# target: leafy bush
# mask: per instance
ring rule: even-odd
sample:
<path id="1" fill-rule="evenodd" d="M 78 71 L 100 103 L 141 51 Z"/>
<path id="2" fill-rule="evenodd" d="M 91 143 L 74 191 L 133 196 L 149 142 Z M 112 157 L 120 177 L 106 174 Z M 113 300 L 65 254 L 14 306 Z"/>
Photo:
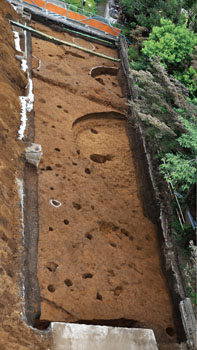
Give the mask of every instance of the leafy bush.
<path id="1" fill-rule="evenodd" d="M 146 70 L 147 65 L 145 61 L 141 58 L 140 58 L 136 61 L 131 61 L 130 64 L 131 68 L 137 71 L 144 70 Z"/>
<path id="2" fill-rule="evenodd" d="M 137 49 L 132 46 L 130 46 L 128 51 L 129 59 L 130 61 L 135 60 L 139 57 L 139 54 Z"/>
<path id="3" fill-rule="evenodd" d="M 184 85 L 189 88 L 191 97 L 194 99 L 197 94 L 197 70 L 190 66 L 188 69 L 182 72 L 174 71 L 173 74 L 177 80 L 178 80 Z"/>
<path id="4" fill-rule="evenodd" d="M 88 11 L 86 12 L 96 13 L 96 1 L 92 0 L 86 0 L 85 6 L 84 6 L 82 11 L 82 0 L 59 0 L 70 5 L 70 10 L 72 10 L 76 12 L 83 13 L 83 10 Z M 86 13 L 83 14 L 87 15 Z"/>
<path id="5" fill-rule="evenodd" d="M 179 190 L 183 192 L 188 191 L 191 185 L 197 181 L 197 130 L 195 126 L 195 119 L 187 120 L 180 116 L 180 120 L 185 127 L 187 132 L 182 134 L 177 140 L 177 141 L 183 150 L 181 153 L 177 153 L 175 154 L 171 153 L 167 153 L 163 159 L 163 163 L 160 167 L 161 172 L 164 176 L 167 182 L 172 182 L 175 186 L 177 185 Z"/>
<path id="6" fill-rule="evenodd" d="M 150 58 L 155 58 L 153 57 L 158 56 L 166 69 L 167 67 L 170 74 L 175 70 L 180 70 L 180 64 L 184 64 L 187 68 L 190 64 L 192 59 L 191 55 L 197 42 L 197 38 L 192 31 L 191 31 L 184 25 L 180 25 L 176 26 L 172 21 L 162 18 L 160 22 L 161 26 L 159 27 L 154 27 L 150 35 L 149 34 L 149 39 L 143 42 L 143 47 L 142 52 Z"/>

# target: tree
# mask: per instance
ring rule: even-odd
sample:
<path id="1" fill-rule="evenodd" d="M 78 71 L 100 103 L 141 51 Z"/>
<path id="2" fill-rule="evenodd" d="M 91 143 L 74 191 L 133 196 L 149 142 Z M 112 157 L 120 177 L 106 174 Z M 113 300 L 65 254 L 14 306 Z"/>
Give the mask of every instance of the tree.
<path id="1" fill-rule="evenodd" d="M 161 27 L 153 27 L 153 29 L 149 36 L 148 40 L 144 41 L 143 46 L 142 52 L 150 58 L 155 58 L 153 57 L 158 56 L 165 68 L 167 68 L 169 73 L 171 73 L 175 70 L 179 71 L 189 67 L 192 59 L 191 55 L 197 42 L 197 38 L 194 33 L 187 28 L 185 24 L 183 25 L 176 25 L 170 20 L 162 18 L 160 21 Z"/>
<path id="2" fill-rule="evenodd" d="M 177 0 L 120 0 L 119 2 L 124 12 L 128 15 L 130 22 L 134 22 L 142 26 L 146 26 L 150 31 L 154 25 L 155 26 L 159 25 L 161 17 L 166 17 L 170 19 L 177 24 L 181 16 L 181 1 Z M 191 1 L 193 0 L 186 0 Z"/>
<path id="3" fill-rule="evenodd" d="M 173 74 L 177 80 L 178 80 L 184 85 L 189 88 L 190 92 L 190 95 L 193 100 L 193 103 L 195 103 L 196 98 L 195 98 L 197 95 L 197 71 L 194 67 L 190 66 L 188 69 L 182 72 L 174 71 Z"/>

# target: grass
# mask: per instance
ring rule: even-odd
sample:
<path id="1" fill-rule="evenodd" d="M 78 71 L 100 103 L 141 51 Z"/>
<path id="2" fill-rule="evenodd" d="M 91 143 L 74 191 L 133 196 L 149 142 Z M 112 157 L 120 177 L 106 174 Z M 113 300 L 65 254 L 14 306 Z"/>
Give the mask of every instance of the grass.
<path id="1" fill-rule="evenodd" d="M 86 12 L 86 11 L 92 13 L 92 14 L 96 14 L 96 1 L 92 0 L 86 0 L 85 6 L 83 8 L 82 5 L 83 1 L 79 0 L 59 0 L 70 5 L 70 9 L 76 12 L 83 13 L 83 9 L 84 11 L 84 15 L 89 15 Z"/>

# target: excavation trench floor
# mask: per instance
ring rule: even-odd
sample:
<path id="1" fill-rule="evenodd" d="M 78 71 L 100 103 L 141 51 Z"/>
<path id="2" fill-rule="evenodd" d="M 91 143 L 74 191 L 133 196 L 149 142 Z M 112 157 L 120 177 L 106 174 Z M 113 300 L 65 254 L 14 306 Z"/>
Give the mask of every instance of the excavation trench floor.
<path id="1" fill-rule="evenodd" d="M 43 146 L 43 157 L 39 167 L 39 233 L 38 256 L 38 275 L 41 297 L 41 320 L 72 322 L 83 320 L 110 320 L 121 319 L 134 320 L 133 325 L 153 328 L 159 341 L 168 342 L 175 341 L 172 305 L 161 266 L 157 236 L 157 227 L 144 215 L 137 182 L 132 151 L 129 144 L 124 117 L 126 110 L 126 100 L 123 96 L 116 76 L 102 75 L 102 84 L 88 74 L 92 67 L 103 65 L 107 67 L 119 67 L 118 63 L 94 56 L 78 50 L 32 38 L 33 52 L 33 80 L 35 96 L 35 142 Z M 56 33 L 40 24 L 31 23 L 37 28 L 60 38 L 73 42 L 73 37 L 64 33 Z M 117 58 L 117 51 L 94 43 L 96 50 Z M 76 42 L 84 47 L 91 48 L 92 44 L 77 37 Z M 37 58 L 41 59 L 41 68 L 37 71 L 38 63 Z"/>

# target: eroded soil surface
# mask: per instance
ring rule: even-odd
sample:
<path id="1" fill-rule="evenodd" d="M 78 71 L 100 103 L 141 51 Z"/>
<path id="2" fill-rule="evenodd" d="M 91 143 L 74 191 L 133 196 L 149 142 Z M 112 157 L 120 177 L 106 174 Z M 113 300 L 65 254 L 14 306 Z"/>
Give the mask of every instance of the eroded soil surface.
<path id="1" fill-rule="evenodd" d="M 14 45 L 14 37 L 9 23 L 9 19 L 19 20 L 19 16 L 6 1 L 0 0 L 0 350 L 25 350 L 30 349 L 43 350 L 48 348 L 48 342 L 45 336 L 40 337 L 39 333 L 27 326 L 24 320 L 24 301 L 22 291 L 23 277 L 22 279 L 23 259 L 24 254 L 22 242 L 21 214 L 20 199 L 18 193 L 17 179 L 23 180 L 24 156 L 24 143 L 18 140 L 18 132 L 20 124 L 20 113 L 21 109 L 19 97 L 25 95 L 25 88 L 27 80 L 20 67 L 20 63 L 15 58 L 16 53 Z"/>
<path id="2" fill-rule="evenodd" d="M 162 269 L 157 236 L 157 227 L 144 215 L 137 182 L 132 152 L 127 136 L 125 115 L 127 107 L 116 77 L 106 73 L 94 78 L 89 74 L 91 69 L 96 66 L 119 67 L 119 64 L 72 48 L 47 42 L 37 38 L 32 38 L 33 52 L 33 78 L 35 97 L 35 142 L 43 146 L 43 157 L 39 167 L 39 220 L 38 273 L 41 297 L 41 320 L 73 322 L 79 321 L 104 320 L 126 319 L 134 326 L 152 327 L 159 341 L 166 343 L 176 340 L 172 306 Z M 57 33 L 42 25 L 32 22 L 33 27 L 73 43 L 73 37 L 65 33 Z M 115 50 L 94 44 L 96 50 L 114 57 L 118 56 Z M 93 45 L 82 39 L 76 38 L 77 43 L 91 49 Z M 38 70 L 38 59 L 42 61 Z"/>

